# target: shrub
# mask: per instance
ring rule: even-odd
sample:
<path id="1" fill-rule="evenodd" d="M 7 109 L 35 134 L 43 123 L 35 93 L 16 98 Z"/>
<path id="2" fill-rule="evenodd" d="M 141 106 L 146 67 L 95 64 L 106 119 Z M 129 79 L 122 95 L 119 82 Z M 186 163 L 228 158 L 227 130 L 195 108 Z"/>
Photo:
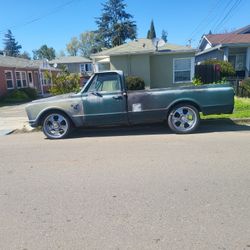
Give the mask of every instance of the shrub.
<path id="1" fill-rule="evenodd" d="M 29 87 L 28 88 L 24 88 L 20 90 L 27 94 L 28 97 L 32 100 L 36 99 L 38 96 L 37 90 L 33 88 Z"/>
<path id="2" fill-rule="evenodd" d="M 202 82 L 200 77 L 194 77 L 192 80 L 192 84 L 196 86 L 199 86 L 203 84 L 203 82 Z"/>
<path id="3" fill-rule="evenodd" d="M 125 82 L 126 80 L 126 85 L 128 90 L 141 90 L 145 89 L 145 83 L 143 79 L 139 77 L 135 76 L 128 76 L 127 78 L 126 76 Z"/>
<path id="4" fill-rule="evenodd" d="M 244 89 L 249 92 L 247 93 L 250 93 L 250 78 L 246 78 L 248 79 L 244 79 L 241 84 L 243 85 L 241 85 L 243 88 Z"/>
<path id="5" fill-rule="evenodd" d="M 56 75 L 52 75 L 52 78 L 51 76 L 47 71 L 46 74 L 46 78 L 52 80 L 52 85 L 49 90 L 50 93 L 54 95 L 65 94 L 65 93 L 76 92 L 80 91 L 80 76 L 77 74 L 70 74 L 70 73 L 66 71 L 63 71 Z"/>
<path id="6" fill-rule="evenodd" d="M 202 64 L 209 65 L 220 65 L 221 78 L 222 77 L 234 76 L 235 74 L 235 70 L 230 62 L 214 59 L 209 59 L 202 63 Z"/>
<path id="7" fill-rule="evenodd" d="M 10 91 L 5 98 L 4 101 L 9 102 L 20 102 L 29 101 L 30 99 L 28 95 L 22 90 L 12 90 L 14 91 Z"/>

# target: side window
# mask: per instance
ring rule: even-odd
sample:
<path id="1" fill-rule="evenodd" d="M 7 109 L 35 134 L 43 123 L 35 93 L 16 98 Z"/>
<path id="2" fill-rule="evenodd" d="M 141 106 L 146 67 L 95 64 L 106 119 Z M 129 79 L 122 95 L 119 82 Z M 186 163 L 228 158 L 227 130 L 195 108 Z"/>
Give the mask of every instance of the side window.
<path id="1" fill-rule="evenodd" d="M 100 74 L 95 76 L 92 81 L 91 84 L 88 89 L 88 92 L 94 92 L 92 91 L 103 92 L 112 92 L 121 91 L 121 89 L 120 78 L 118 74 L 112 73 L 114 74 Z"/>

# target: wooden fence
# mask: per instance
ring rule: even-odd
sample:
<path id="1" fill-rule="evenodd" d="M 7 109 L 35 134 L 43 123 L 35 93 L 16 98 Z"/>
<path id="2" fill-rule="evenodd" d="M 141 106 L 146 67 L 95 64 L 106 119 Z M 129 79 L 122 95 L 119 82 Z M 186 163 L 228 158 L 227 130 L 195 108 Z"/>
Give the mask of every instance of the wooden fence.
<path id="1" fill-rule="evenodd" d="M 219 81 L 221 78 L 220 74 L 220 70 L 219 65 L 206 65 L 200 64 L 195 66 L 195 77 L 200 79 L 205 84 Z"/>

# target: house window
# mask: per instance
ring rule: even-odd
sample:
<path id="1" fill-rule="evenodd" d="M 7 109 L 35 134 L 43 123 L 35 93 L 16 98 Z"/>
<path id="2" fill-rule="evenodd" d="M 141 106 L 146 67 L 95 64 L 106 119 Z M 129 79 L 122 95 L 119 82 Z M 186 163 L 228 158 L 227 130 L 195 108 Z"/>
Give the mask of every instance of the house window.
<path id="1" fill-rule="evenodd" d="M 91 63 L 87 63 L 85 64 L 80 64 L 80 72 L 83 76 L 86 72 L 92 72 L 93 70 L 92 64 Z"/>
<path id="2" fill-rule="evenodd" d="M 21 88 L 22 86 L 21 76 L 21 72 L 16 72 L 16 82 L 17 88 Z"/>
<path id="3" fill-rule="evenodd" d="M 246 61 L 245 55 L 243 54 L 238 54 L 234 55 L 230 55 L 228 60 L 233 66 L 236 71 L 241 71 L 245 69 Z"/>
<path id="4" fill-rule="evenodd" d="M 45 85 L 51 85 L 51 78 L 49 78 L 53 76 L 52 75 L 51 73 L 48 74 L 47 72 L 47 74 L 44 72 L 41 73 L 42 77 L 42 84 Z"/>
<path id="5" fill-rule="evenodd" d="M 21 72 L 22 80 L 22 85 L 23 87 L 27 87 L 27 83 L 26 72 Z"/>
<path id="6" fill-rule="evenodd" d="M 24 71 L 16 71 L 16 82 L 17 88 L 22 88 L 23 86 L 23 88 L 27 87 L 27 83 L 26 72 Z"/>
<path id="7" fill-rule="evenodd" d="M 5 77 L 6 81 L 7 89 L 13 89 L 14 87 L 13 80 L 13 76 L 12 71 L 5 71 Z"/>
<path id="8" fill-rule="evenodd" d="M 33 77 L 32 72 L 28 72 L 28 82 L 29 86 L 33 87 L 34 86 L 33 81 Z"/>
<path id="9" fill-rule="evenodd" d="M 179 59 L 174 59 L 173 64 L 173 69 L 174 83 L 178 83 L 191 82 L 194 75 L 194 58 L 181 58 Z"/>
<path id="10" fill-rule="evenodd" d="M 86 64 L 85 65 L 85 69 L 88 73 L 89 72 L 93 71 L 92 66 L 92 64 L 90 63 Z"/>

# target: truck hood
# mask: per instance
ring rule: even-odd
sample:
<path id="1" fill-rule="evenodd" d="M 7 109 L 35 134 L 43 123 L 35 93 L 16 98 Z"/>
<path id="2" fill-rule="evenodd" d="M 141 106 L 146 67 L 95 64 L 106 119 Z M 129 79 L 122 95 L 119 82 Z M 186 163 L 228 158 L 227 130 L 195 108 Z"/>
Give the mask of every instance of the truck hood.
<path id="1" fill-rule="evenodd" d="M 68 94 L 59 95 L 50 97 L 44 98 L 37 100 L 32 101 L 32 104 L 45 102 L 51 102 L 61 100 L 73 98 L 73 97 L 77 95 L 74 93 L 66 93 Z"/>

